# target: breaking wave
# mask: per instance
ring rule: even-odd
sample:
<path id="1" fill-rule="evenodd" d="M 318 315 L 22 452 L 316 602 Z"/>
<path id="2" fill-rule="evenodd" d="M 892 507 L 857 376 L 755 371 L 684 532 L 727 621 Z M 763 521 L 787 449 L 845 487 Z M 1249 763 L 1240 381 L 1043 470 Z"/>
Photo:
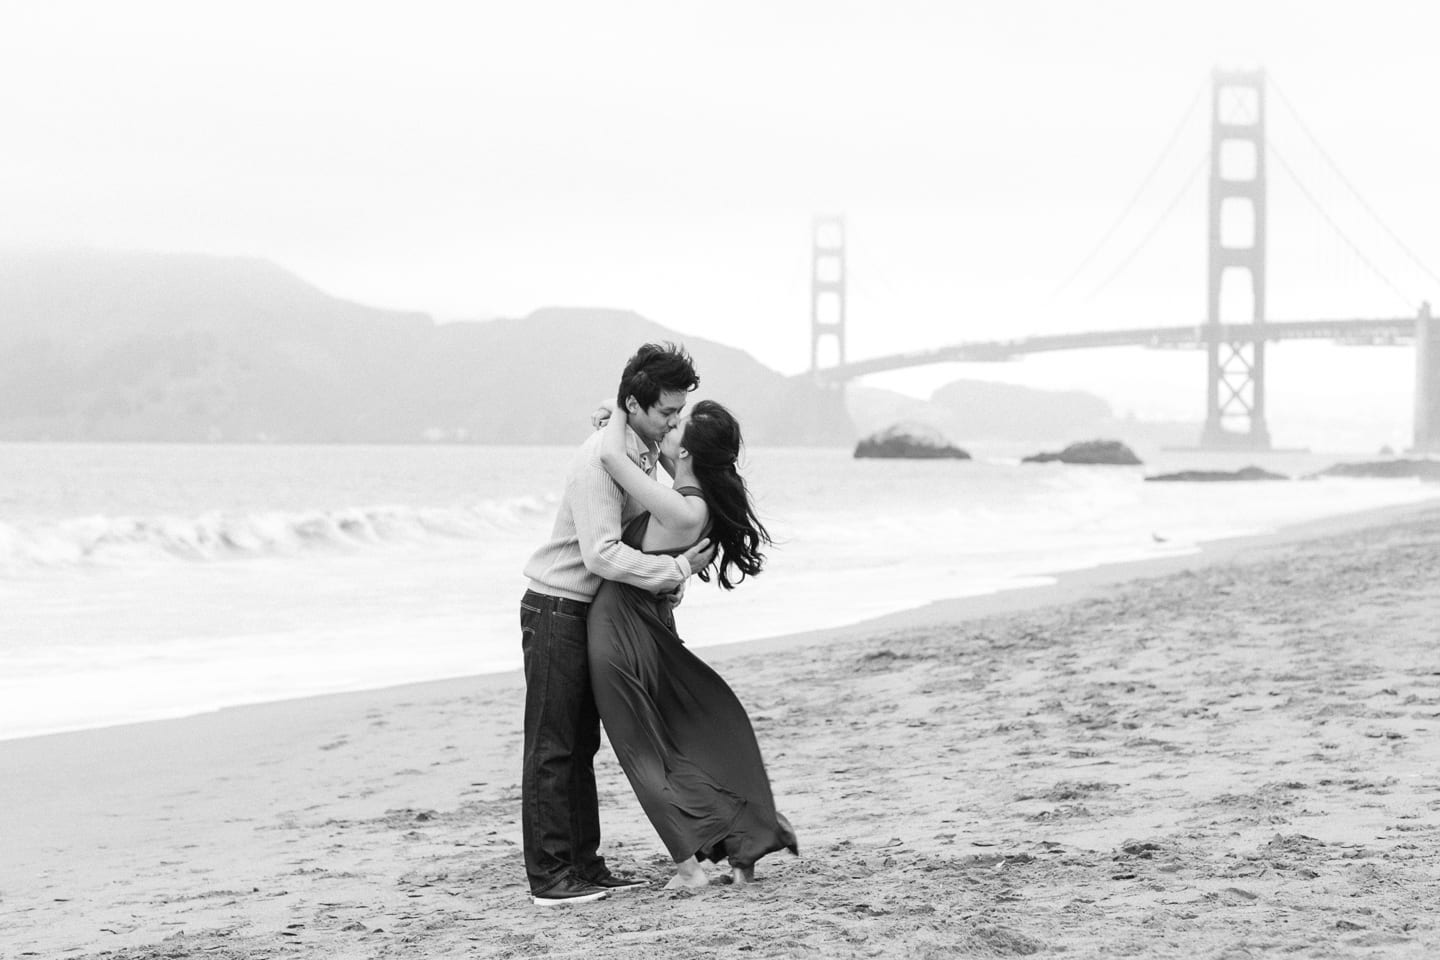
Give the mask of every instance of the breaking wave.
<path id="1" fill-rule="evenodd" d="M 554 511 L 554 500 L 542 497 L 523 497 L 442 508 L 383 505 L 297 512 L 270 511 L 236 514 L 213 512 L 191 517 L 154 516 L 144 517 L 98 515 L 30 525 L 0 524 L 0 570 L 121 564 L 136 560 L 209 561 L 255 557 L 300 555 L 310 551 L 343 551 L 379 546 L 445 540 L 482 540 L 530 530 Z"/>

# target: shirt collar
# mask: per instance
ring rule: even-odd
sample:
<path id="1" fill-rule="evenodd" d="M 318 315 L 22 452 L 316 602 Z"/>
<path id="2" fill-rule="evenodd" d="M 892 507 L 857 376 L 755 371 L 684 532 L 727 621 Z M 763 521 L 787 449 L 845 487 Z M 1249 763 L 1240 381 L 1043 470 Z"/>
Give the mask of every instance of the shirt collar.
<path id="1" fill-rule="evenodd" d="M 658 445 L 653 445 L 639 436 L 632 428 L 627 426 L 627 451 L 631 457 L 639 463 L 643 470 L 649 472 L 658 461 Z"/>

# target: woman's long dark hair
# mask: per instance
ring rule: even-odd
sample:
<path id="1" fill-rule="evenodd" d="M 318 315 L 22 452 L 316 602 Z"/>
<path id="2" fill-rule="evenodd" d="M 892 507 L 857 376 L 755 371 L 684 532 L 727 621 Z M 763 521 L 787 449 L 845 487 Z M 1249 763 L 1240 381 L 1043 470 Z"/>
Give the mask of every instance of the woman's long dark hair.
<path id="1" fill-rule="evenodd" d="M 711 528 L 708 536 L 718 548 L 716 567 L 720 586 L 730 590 L 747 576 L 759 575 L 765 558 L 759 547 L 774 542 L 753 509 L 747 487 L 735 466 L 743 443 L 739 424 L 727 409 L 715 401 L 701 400 L 693 408 L 680 444 L 688 453 L 709 508 Z M 707 582 L 710 578 L 708 568 L 698 575 Z M 738 569 L 740 575 L 732 581 L 731 568 Z"/>

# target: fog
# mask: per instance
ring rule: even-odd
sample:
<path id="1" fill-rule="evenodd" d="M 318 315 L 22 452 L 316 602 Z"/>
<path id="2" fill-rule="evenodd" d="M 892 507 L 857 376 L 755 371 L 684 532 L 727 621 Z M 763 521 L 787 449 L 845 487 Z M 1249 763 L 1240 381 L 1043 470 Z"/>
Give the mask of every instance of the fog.
<path id="1" fill-rule="evenodd" d="M 1264 67 L 1269 78 L 1269 318 L 1412 316 L 1422 299 L 1440 300 L 1440 242 L 1432 225 L 1440 200 L 1440 137 L 1432 120 L 1434 15 L 1426 3 L 1353 4 L 1260 2 L 628 2 L 565 3 L 68 3 L 12 5 L 0 43 L 0 126 L 8 146 L 0 189 L 0 243 L 13 247 L 81 245 L 258 256 L 275 261 L 339 297 L 459 319 L 522 315 L 545 305 L 628 307 L 683 333 L 738 346 L 787 374 L 809 364 L 810 217 L 843 213 L 848 231 L 848 355 L 854 359 L 966 340 L 1203 321 L 1205 308 L 1206 194 L 1211 72 L 1218 67 Z M 1203 415 L 1203 359 L 1126 350 L 887 375 L 874 382 L 916 393 L 962 374 L 1097 391 L 1123 412 L 1197 419 Z M 1411 352 L 1279 345 L 1270 354 L 1272 420 L 1300 407 L 1345 415 L 1370 402 L 1408 416 Z"/>

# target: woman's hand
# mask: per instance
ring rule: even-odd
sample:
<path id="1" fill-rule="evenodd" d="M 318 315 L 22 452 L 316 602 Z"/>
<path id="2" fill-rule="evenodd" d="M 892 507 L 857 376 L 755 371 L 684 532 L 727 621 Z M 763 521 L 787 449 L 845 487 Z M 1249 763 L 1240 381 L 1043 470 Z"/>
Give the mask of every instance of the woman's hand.
<path id="1" fill-rule="evenodd" d="M 599 452 L 601 464 L 613 477 L 630 462 L 627 449 L 628 418 L 623 407 L 617 410 L 613 401 L 603 401 L 592 416 L 592 422 L 602 434 Z"/>
<path id="2" fill-rule="evenodd" d="M 592 426 L 597 429 L 603 428 L 615 413 L 617 409 L 614 399 L 607 399 L 601 401 L 590 417 Z M 625 418 L 625 411 L 620 410 L 622 422 Z"/>

